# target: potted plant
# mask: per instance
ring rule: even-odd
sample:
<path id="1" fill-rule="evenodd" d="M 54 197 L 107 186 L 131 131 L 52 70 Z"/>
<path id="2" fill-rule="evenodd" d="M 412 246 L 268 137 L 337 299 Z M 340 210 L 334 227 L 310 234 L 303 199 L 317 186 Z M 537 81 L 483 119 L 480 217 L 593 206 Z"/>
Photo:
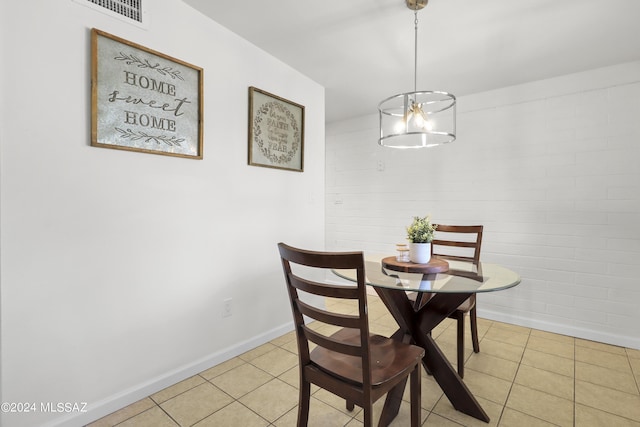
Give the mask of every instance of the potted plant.
<path id="1" fill-rule="evenodd" d="M 406 228 L 407 234 L 407 238 L 410 242 L 409 247 L 409 256 L 411 262 L 421 264 L 428 263 L 431 256 L 431 243 L 434 238 L 434 233 L 437 227 L 437 225 L 430 223 L 430 216 L 421 217 L 415 216 L 411 225 Z"/>

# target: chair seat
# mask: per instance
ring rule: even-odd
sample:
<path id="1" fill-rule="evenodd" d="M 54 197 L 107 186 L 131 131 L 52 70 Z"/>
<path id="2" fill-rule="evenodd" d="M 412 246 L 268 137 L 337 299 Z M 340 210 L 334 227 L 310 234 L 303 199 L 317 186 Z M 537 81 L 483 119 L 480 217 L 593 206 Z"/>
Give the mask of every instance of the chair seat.
<path id="1" fill-rule="evenodd" d="M 378 335 L 370 334 L 370 341 L 372 386 L 376 386 L 387 382 L 410 371 L 411 362 L 423 358 L 424 350 L 420 347 L 403 343 Z M 359 385 L 363 383 L 362 372 L 363 372 L 361 358 L 357 356 L 351 356 L 331 351 L 321 347 L 316 347 L 310 354 L 311 361 L 320 369 L 329 374 L 337 376 L 342 379 Z M 333 334 L 332 338 L 343 342 L 359 344 L 360 340 L 359 330 L 344 328 Z"/>
<path id="2" fill-rule="evenodd" d="M 467 299 L 461 304 L 460 304 L 456 310 L 461 312 L 468 313 L 475 305 L 475 299 L 476 301 L 475 295 Z M 419 293 L 417 292 L 411 292 L 407 294 L 410 301 L 415 304 L 415 302 L 418 297 Z M 434 294 L 427 294 L 422 296 L 425 297 L 422 303 L 423 304 Z"/>
<path id="3" fill-rule="evenodd" d="M 457 309 L 459 311 L 463 311 L 461 312 L 468 313 L 475 305 L 475 298 L 471 297 L 464 301 Z"/>

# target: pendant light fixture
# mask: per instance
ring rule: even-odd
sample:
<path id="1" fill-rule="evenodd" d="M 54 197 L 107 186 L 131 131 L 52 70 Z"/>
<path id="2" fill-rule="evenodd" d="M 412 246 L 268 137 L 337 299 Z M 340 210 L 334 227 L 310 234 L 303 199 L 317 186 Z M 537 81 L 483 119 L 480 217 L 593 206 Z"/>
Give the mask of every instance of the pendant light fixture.
<path id="1" fill-rule="evenodd" d="M 408 8 L 414 11 L 415 21 L 414 60 L 414 91 L 395 95 L 381 101 L 378 106 L 380 126 L 380 132 L 379 145 L 395 148 L 422 148 L 431 147 L 448 143 L 456 139 L 456 97 L 450 93 L 439 91 L 417 91 L 418 33 L 418 18 L 417 13 L 427 5 L 428 0 L 405 0 Z"/>

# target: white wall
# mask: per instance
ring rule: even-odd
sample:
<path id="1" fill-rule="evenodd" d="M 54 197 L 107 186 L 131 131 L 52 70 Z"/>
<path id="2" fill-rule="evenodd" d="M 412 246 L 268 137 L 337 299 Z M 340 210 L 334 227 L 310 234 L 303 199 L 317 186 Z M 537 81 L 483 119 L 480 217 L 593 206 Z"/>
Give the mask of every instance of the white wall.
<path id="1" fill-rule="evenodd" d="M 372 252 L 393 253 L 395 243 L 403 242 L 406 236 L 404 228 L 414 215 L 431 214 L 434 222 L 458 224 L 485 224 L 482 260 L 505 265 L 521 274 L 522 284 L 510 290 L 478 296 L 479 316 L 640 349 L 640 288 L 637 281 L 640 255 L 640 67 L 640 61 L 459 98 L 458 139 L 453 144 L 420 151 L 387 149 L 377 146 L 377 115 L 333 124 L 327 128 L 326 245 L 331 250 L 365 249 Z"/>
<path id="2" fill-rule="evenodd" d="M 81 425 L 292 329 L 292 322 L 276 246 L 278 241 L 320 249 L 324 247 L 324 88 L 177 0 L 144 1 L 151 21 L 147 30 L 69 0 L 42 1 L 2 2 L 0 17 L 2 59 L 0 144 L 1 224 L 1 402 L 46 402 L 88 402 L 88 413 L 2 414 L 1 426 Z M 197 160 L 90 147 L 90 29 L 94 27 L 204 68 L 204 160 Z M 248 87 L 252 85 L 306 106 L 305 173 L 247 166 Z M 221 318 L 223 299 L 232 298 L 233 316 Z"/>

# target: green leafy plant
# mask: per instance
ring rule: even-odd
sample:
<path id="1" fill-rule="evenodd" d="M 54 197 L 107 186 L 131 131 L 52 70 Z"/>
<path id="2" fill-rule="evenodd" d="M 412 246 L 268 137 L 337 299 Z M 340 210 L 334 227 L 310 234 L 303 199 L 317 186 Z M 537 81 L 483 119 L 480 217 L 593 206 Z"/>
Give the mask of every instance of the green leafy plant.
<path id="1" fill-rule="evenodd" d="M 407 232 L 407 239 L 412 243 L 428 243 L 432 242 L 437 225 L 431 224 L 429 216 L 421 217 L 415 216 L 411 225 L 406 228 Z"/>

